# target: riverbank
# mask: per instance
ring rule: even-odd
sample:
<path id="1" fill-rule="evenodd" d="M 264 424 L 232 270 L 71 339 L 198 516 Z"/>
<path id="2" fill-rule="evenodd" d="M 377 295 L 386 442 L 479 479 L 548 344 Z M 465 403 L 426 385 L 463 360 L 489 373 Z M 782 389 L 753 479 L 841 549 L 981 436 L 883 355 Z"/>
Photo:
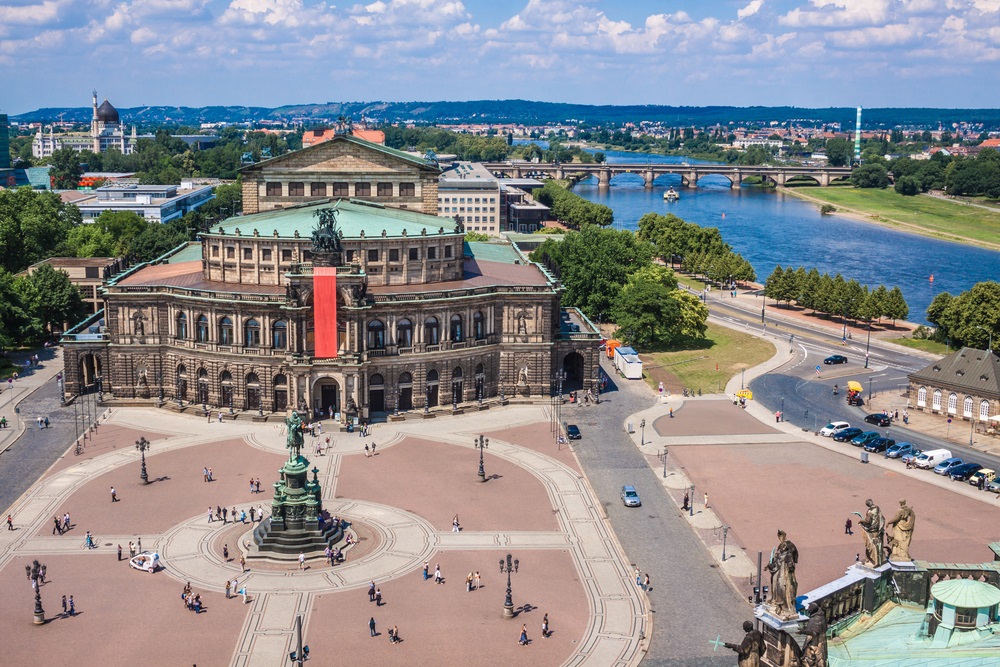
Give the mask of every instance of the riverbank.
<path id="1" fill-rule="evenodd" d="M 1000 251 L 1000 212 L 991 211 L 983 207 L 967 205 L 935 197 L 925 196 L 904 197 L 891 190 L 861 189 L 842 187 L 823 188 L 817 187 L 782 187 L 778 189 L 789 195 L 821 205 L 830 204 L 838 208 L 836 213 L 858 220 L 943 240 Z"/>

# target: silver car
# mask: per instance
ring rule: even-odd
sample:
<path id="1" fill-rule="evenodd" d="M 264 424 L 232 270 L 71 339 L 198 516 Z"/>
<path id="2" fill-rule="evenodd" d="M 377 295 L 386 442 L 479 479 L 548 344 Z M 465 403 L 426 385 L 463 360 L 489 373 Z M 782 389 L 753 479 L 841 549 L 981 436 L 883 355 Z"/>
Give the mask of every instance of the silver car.
<path id="1" fill-rule="evenodd" d="M 624 485 L 621 490 L 621 498 L 625 507 L 637 507 L 641 506 L 641 500 L 637 492 L 633 486 L 629 485 Z"/>

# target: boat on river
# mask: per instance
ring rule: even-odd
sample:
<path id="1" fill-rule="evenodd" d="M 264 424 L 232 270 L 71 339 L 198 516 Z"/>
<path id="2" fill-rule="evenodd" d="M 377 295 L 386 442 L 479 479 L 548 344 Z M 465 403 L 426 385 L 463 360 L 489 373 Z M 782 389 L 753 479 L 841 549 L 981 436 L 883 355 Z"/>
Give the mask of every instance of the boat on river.
<path id="1" fill-rule="evenodd" d="M 675 201 L 679 199 L 679 194 L 672 186 L 663 194 L 663 199 L 667 201 Z"/>

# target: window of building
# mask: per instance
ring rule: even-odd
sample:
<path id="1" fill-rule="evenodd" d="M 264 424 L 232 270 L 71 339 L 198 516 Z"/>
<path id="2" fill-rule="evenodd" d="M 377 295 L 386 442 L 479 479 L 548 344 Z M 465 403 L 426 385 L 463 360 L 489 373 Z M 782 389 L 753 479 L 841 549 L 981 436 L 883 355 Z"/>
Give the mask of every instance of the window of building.
<path id="1" fill-rule="evenodd" d="M 244 324 L 244 347 L 259 347 L 261 334 L 259 321 L 253 319 L 249 319 Z"/>
<path id="2" fill-rule="evenodd" d="M 485 319 L 482 313 L 478 311 L 474 314 L 473 321 L 474 337 L 478 340 L 485 338 Z"/>
<path id="3" fill-rule="evenodd" d="M 345 254 L 346 260 L 349 263 L 354 261 L 355 257 L 355 251 L 353 250 L 347 250 Z"/>
<path id="4" fill-rule="evenodd" d="M 381 182 L 377 184 L 377 197 L 392 197 L 393 193 L 393 184 L 386 182 Z"/>
<path id="5" fill-rule="evenodd" d="M 355 185 L 355 197 L 366 197 L 371 196 L 371 184 L 366 182 L 356 182 Z"/>
<path id="6" fill-rule="evenodd" d="M 419 248 L 413 247 L 408 249 L 408 256 L 410 261 L 419 261 Z"/>
<path id="7" fill-rule="evenodd" d="M 373 320 L 368 324 L 367 331 L 367 347 L 371 350 L 380 350 L 385 348 L 385 327 L 383 322 L 379 320 Z"/>
<path id="8" fill-rule="evenodd" d="M 413 341 L 413 326 L 411 320 L 403 318 L 397 323 L 396 332 L 397 345 L 401 347 L 412 347 Z"/>
<path id="9" fill-rule="evenodd" d="M 918 407 L 925 407 L 926 405 L 927 390 L 926 387 L 919 387 L 917 394 L 917 403 Z"/>
<path id="10" fill-rule="evenodd" d="M 369 249 L 367 252 L 367 260 L 370 262 L 379 262 L 379 249 Z"/>
<path id="11" fill-rule="evenodd" d="M 335 182 L 333 185 L 333 197 L 349 197 L 349 184 L 346 182 Z"/>
<path id="12" fill-rule="evenodd" d="M 453 251 L 452 246 L 448 245 L 444 247 L 444 257 L 447 258 L 452 258 L 453 255 Z"/>
<path id="13" fill-rule="evenodd" d="M 99 267 L 85 267 L 85 278 L 92 279 L 100 278 L 99 273 Z"/>
<path id="14" fill-rule="evenodd" d="M 266 196 L 271 197 L 280 197 L 282 194 L 282 183 L 266 183 Z"/>
<path id="15" fill-rule="evenodd" d="M 230 246 L 226 248 L 226 258 L 229 259 L 235 259 L 235 247 L 231 246 Z"/>
<path id="16" fill-rule="evenodd" d="M 287 349 L 288 341 L 287 330 L 288 326 L 286 321 L 278 320 L 272 326 L 272 345 L 274 349 Z"/>
<path id="17" fill-rule="evenodd" d="M 176 317 L 176 338 L 183 340 L 187 339 L 187 319 L 185 313 L 179 313 Z"/>
<path id="18" fill-rule="evenodd" d="M 325 197 L 327 194 L 327 187 L 326 183 L 318 182 L 314 182 L 310 184 L 310 195 L 317 197 Z"/>
<path id="19" fill-rule="evenodd" d="M 243 248 L 243 259 L 246 260 L 252 260 L 253 258 L 253 252 L 252 248 L 247 247 L 249 248 Z"/>
<path id="20" fill-rule="evenodd" d="M 292 261 L 292 249 L 281 249 L 281 257 L 282 261 L 289 262 L 287 261 Z"/>
<path id="21" fill-rule="evenodd" d="M 437 345 L 440 341 L 439 323 L 436 317 L 430 317 L 425 320 L 424 331 L 425 344 L 430 345 Z"/>
<path id="22" fill-rule="evenodd" d="M 261 252 L 262 252 L 262 261 L 270 261 L 272 258 L 272 250 L 268 248 L 264 248 Z"/>
<path id="23" fill-rule="evenodd" d="M 948 397 L 948 407 L 947 409 L 949 414 L 955 414 L 957 410 L 957 402 L 958 398 L 956 393 L 950 393 Z"/>
<path id="24" fill-rule="evenodd" d="M 461 316 L 456 314 L 451 317 L 450 324 L 450 337 L 453 342 L 461 342 L 464 340 L 463 319 Z"/>
<path id="25" fill-rule="evenodd" d="M 415 196 L 415 183 L 399 183 L 399 197 L 411 197 Z"/>
<path id="26" fill-rule="evenodd" d="M 966 418 L 972 418 L 973 414 L 973 410 L 974 402 L 971 396 L 967 396 L 963 402 L 963 416 Z"/>
<path id="27" fill-rule="evenodd" d="M 206 315 L 201 315 L 197 318 L 196 325 L 196 334 L 198 342 L 208 342 L 209 338 L 209 330 L 208 319 Z"/>
<path id="28" fill-rule="evenodd" d="M 941 410 L 941 402 L 942 392 L 939 390 L 934 390 L 932 398 L 932 409 L 937 410 Z"/>
<path id="29" fill-rule="evenodd" d="M 294 197 L 299 197 L 304 196 L 305 190 L 304 183 L 300 182 L 290 182 L 288 185 L 288 192 L 289 196 Z"/>
<path id="30" fill-rule="evenodd" d="M 214 245 L 212 246 L 211 247 L 211 256 L 214 257 L 219 257 L 219 247 L 218 245 Z"/>
<path id="31" fill-rule="evenodd" d="M 389 250 L 389 262 L 399 262 L 399 250 L 395 248 Z"/>
<path id="32" fill-rule="evenodd" d="M 437 247 L 432 246 L 427 248 L 427 259 L 437 259 Z"/>
<path id="33" fill-rule="evenodd" d="M 220 344 L 225 345 L 231 345 L 233 342 L 233 329 L 232 320 L 227 317 L 222 317 L 219 322 L 219 334 L 218 339 Z"/>
<path id="34" fill-rule="evenodd" d="M 987 420 L 990 415 L 990 405 L 989 401 L 984 399 L 980 401 L 979 408 L 979 420 Z"/>
<path id="35" fill-rule="evenodd" d="M 303 261 L 310 261 L 312 258 L 312 252 L 308 250 L 303 250 L 302 253 L 302 257 Z"/>

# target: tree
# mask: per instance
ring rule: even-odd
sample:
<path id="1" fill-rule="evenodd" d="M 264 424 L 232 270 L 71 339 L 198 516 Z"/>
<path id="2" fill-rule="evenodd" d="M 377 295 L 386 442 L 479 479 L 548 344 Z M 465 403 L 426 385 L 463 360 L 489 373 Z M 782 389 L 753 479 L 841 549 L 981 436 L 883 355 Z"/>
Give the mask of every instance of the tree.
<path id="1" fill-rule="evenodd" d="M 850 142 L 845 139 L 839 138 L 830 138 L 826 144 L 826 152 L 829 166 L 840 167 L 850 165 L 853 155 L 853 147 Z"/>
<path id="2" fill-rule="evenodd" d="M 862 165 L 854 170 L 851 177 L 851 181 L 855 188 L 884 188 L 888 186 L 889 180 L 885 165 L 869 163 Z"/>
<path id="3" fill-rule="evenodd" d="M 892 290 L 888 292 L 884 305 L 884 310 L 883 314 L 893 320 L 894 328 L 897 320 L 906 318 L 909 314 L 908 305 L 905 300 L 903 293 L 898 286 L 894 286 Z"/>
<path id="4" fill-rule="evenodd" d="M 595 162 L 599 163 L 604 163 L 606 160 L 606 153 L 598 151 L 593 154 Z"/>
<path id="5" fill-rule="evenodd" d="M 465 233 L 464 240 L 467 242 L 488 242 L 492 239 L 489 235 L 481 232 L 472 232 L 468 231 Z"/>
<path id="6" fill-rule="evenodd" d="M 28 188 L 21 188 L 14 190 L 0 190 L 0 267 L 12 273 L 21 271 L 36 262 L 51 256 L 62 246 L 70 229 L 80 222 L 80 212 L 75 206 L 64 204 L 56 193 L 35 191 Z"/>
<path id="7" fill-rule="evenodd" d="M 17 279 L 7 271 L 0 269 L 0 349 L 5 349 L 17 345 L 21 345 L 38 339 L 43 331 L 37 319 L 33 318 L 28 308 L 24 303 L 20 292 L 17 288 Z"/>
<path id="8" fill-rule="evenodd" d="M 916 176 L 902 176 L 897 179 L 894 186 L 895 193 L 905 196 L 913 196 L 921 192 L 921 184 Z"/>
<path id="9" fill-rule="evenodd" d="M 138 261 L 150 261 L 185 243 L 189 240 L 186 232 L 179 225 L 151 223 L 144 230 L 132 238 L 130 245 L 130 254 Z"/>
<path id="10" fill-rule="evenodd" d="M 50 178 L 55 189 L 76 189 L 79 185 L 83 170 L 80 163 L 80 155 L 74 148 L 66 147 L 52 152 L 50 160 L 52 167 L 50 171 Z"/>
<path id="11" fill-rule="evenodd" d="M 659 341 L 666 325 L 680 319 L 680 309 L 678 304 L 671 296 L 671 291 L 658 281 L 646 278 L 639 278 L 630 281 L 621 291 L 612 311 L 612 315 L 619 328 L 617 333 L 632 345 L 646 348 Z"/>
<path id="12" fill-rule="evenodd" d="M 947 293 L 941 293 L 933 300 L 927 311 L 927 319 L 938 327 L 935 338 L 942 341 L 948 341 L 955 346 L 973 346 L 984 350 L 989 341 L 989 333 L 992 332 L 994 341 L 1000 338 L 1000 283 L 993 281 L 976 283 L 971 289 L 953 297 Z"/>
<path id="13" fill-rule="evenodd" d="M 61 329 L 64 324 L 74 324 L 82 319 L 86 313 L 87 309 L 78 289 L 70 282 L 68 274 L 55 269 L 48 263 L 40 265 L 31 275 L 16 278 L 15 288 L 21 296 L 22 302 L 27 305 L 30 312 L 50 331 Z"/>

